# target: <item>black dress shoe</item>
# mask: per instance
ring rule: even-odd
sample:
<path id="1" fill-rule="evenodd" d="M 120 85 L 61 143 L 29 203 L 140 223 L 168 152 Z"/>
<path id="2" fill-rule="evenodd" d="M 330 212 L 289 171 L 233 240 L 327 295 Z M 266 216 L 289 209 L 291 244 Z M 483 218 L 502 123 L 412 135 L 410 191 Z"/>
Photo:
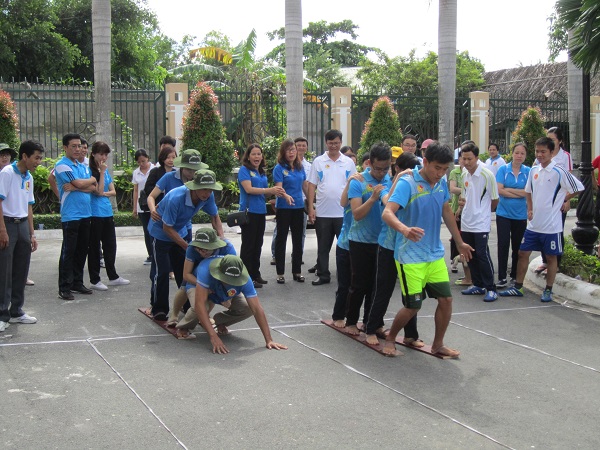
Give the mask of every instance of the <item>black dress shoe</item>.
<path id="1" fill-rule="evenodd" d="M 264 287 L 262 286 L 264 285 L 258 282 L 259 281 L 254 280 L 253 283 L 253 285 L 255 289 L 260 288 Z"/>
<path id="2" fill-rule="evenodd" d="M 329 284 L 330 283 L 330 279 L 319 278 L 316 280 L 312 281 L 312 285 L 317 286 L 325 284 Z"/>
<path id="3" fill-rule="evenodd" d="M 308 269 L 308 272 L 311 273 L 316 273 L 317 269 L 317 265 L 314 266 Z"/>
<path id="4" fill-rule="evenodd" d="M 268 281 L 263 279 L 261 278 L 263 277 L 259 277 L 255 279 L 255 281 L 263 285 L 268 284 Z"/>
<path id="5" fill-rule="evenodd" d="M 74 300 L 74 298 L 73 294 L 69 291 L 59 291 L 59 295 L 58 293 L 59 298 L 63 299 L 64 300 Z"/>
<path id="6" fill-rule="evenodd" d="M 85 295 L 93 294 L 93 291 L 83 285 L 75 287 L 71 287 L 71 291 L 77 292 L 81 294 L 87 294 Z"/>

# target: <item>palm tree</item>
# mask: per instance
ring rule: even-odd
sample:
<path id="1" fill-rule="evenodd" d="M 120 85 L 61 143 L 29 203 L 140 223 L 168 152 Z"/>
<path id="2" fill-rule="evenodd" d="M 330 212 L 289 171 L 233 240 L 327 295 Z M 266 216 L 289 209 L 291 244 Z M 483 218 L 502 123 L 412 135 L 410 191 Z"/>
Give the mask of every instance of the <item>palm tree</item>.
<path id="1" fill-rule="evenodd" d="M 92 0 L 92 26 L 94 69 L 95 104 L 96 140 L 107 142 L 111 146 L 111 123 L 110 119 L 111 105 L 111 4 L 110 0 Z M 112 159 L 109 159 L 109 167 L 112 172 Z"/>
<path id="2" fill-rule="evenodd" d="M 454 120 L 456 77 L 456 51 L 457 29 L 457 0 L 440 0 L 439 5 L 438 48 L 438 140 L 443 144 L 447 144 L 454 148 Z"/>
<path id="3" fill-rule="evenodd" d="M 287 132 L 288 136 L 294 138 L 303 135 L 303 61 L 302 20 L 302 9 L 301 0 L 286 0 L 285 5 L 285 40 L 286 62 L 286 99 L 287 121 Z"/>

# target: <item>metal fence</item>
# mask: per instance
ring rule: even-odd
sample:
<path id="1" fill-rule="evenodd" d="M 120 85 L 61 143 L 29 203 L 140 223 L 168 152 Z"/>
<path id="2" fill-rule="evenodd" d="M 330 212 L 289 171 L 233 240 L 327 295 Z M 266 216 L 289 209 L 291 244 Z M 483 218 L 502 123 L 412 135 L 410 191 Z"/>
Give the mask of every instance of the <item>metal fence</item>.
<path id="1" fill-rule="evenodd" d="M 14 101 L 19 118 L 20 140 L 35 139 L 44 145 L 48 157 L 56 158 L 62 153 L 62 135 L 69 133 L 79 133 L 90 142 L 95 142 L 95 133 L 94 90 L 92 86 L 53 84 L 31 84 L 27 82 L 0 82 L 0 88 L 8 92 Z M 166 109 L 165 94 L 163 90 L 144 90 L 112 89 L 112 129 L 115 154 L 115 163 L 133 162 L 133 152 L 142 147 L 150 150 L 158 149 L 159 139 L 166 133 Z"/>
<path id="2" fill-rule="evenodd" d="M 516 128 L 519 120 L 523 112 L 530 107 L 538 107 L 541 111 L 546 129 L 557 125 L 563 131 L 565 138 L 565 148 L 569 148 L 569 135 L 568 106 L 567 101 L 556 101 L 524 99 L 495 99 L 491 98 L 489 116 L 490 121 L 489 136 L 489 141 L 498 144 L 502 153 L 508 153 L 510 144 L 512 143 L 511 135 Z"/>
<path id="3" fill-rule="evenodd" d="M 420 142 L 429 138 L 438 139 L 438 97 L 412 97 L 388 95 L 398 115 L 403 134 L 414 134 Z M 382 95 L 362 94 L 352 94 L 352 147 L 358 149 L 365 124 L 370 116 L 372 105 Z M 454 140 L 456 145 L 469 137 L 470 133 L 470 101 L 466 98 L 457 98 L 455 110 L 455 127 Z"/>

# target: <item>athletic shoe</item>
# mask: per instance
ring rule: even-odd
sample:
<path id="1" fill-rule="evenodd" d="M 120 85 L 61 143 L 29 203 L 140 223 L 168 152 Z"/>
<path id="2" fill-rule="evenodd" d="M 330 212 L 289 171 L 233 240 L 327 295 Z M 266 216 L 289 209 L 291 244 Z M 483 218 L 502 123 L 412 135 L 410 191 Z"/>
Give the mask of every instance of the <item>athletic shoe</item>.
<path id="1" fill-rule="evenodd" d="M 23 314 L 22 316 L 18 317 L 11 317 L 9 321 L 11 323 L 31 324 L 35 324 L 38 320 L 34 317 L 30 316 L 27 314 Z"/>
<path id="2" fill-rule="evenodd" d="M 499 280 L 496 284 L 496 287 L 506 287 L 508 283 L 507 284 L 507 279 L 501 279 L 503 280 Z"/>
<path id="3" fill-rule="evenodd" d="M 27 278 L 26 282 L 26 286 L 31 286 L 35 285 L 35 282 L 32 280 L 28 278 Z"/>
<path id="4" fill-rule="evenodd" d="M 513 296 L 522 297 L 524 294 L 523 288 L 517 288 L 513 286 L 501 292 L 500 291 L 499 296 L 505 297 L 508 296 Z"/>
<path id="5" fill-rule="evenodd" d="M 144 265 L 151 265 L 152 263 L 152 259 L 149 255 L 149 257 L 147 257 L 143 264 Z"/>
<path id="6" fill-rule="evenodd" d="M 4 330 L 10 326 L 9 322 L 0 321 L 0 332 L 4 331 Z"/>
<path id="7" fill-rule="evenodd" d="M 484 296 L 483 301 L 486 302 L 493 302 L 497 300 L 498 299 L 498 295 L 496 291 L 488 291 L 486 295 Z"/>
<path id="8" fill-rule="evenodd" d="M 467 289 L 461 291 L 461 294 L 466 295 L 482 295 L 486 294 L 486 290 L 483 288 L 478 287 L 473 285 Z"/>
<path id="9" fill-rule="evenodd" d="M 73 300 L 75 299 L 71 291 L 70 290 L 68 291 L 59 291 L 59 295 L 58 293 L 59 298 L 63 299 L 64 300 Z"/>
<path id="10" fill-rule="evenodd" d="M 118 278 L 114 280 L 109 280 L 108 283 L 109 286 L 114 286 L 129 285 L 130 283 L 130 281 L 121 277 Z"/>
<path id="11" fill-rule="evenodd" d="M 100 291 L 104 291 L 108 290 L 108 288 L 105 284 L 100 281 L 98 283 L 94 284 L 90 284 L 90 288 L 96 290 Z"/>
<path id="12" fill-rule="evenodd" d="M 105 268 L 105 263 L 104 258 L 101 258 L 100 261 L 100 267 Z"/>
<path id="13" fill-rule="evenodd" d="M 550 302 L 553 300 L 552 295 L 552 291 L 548 289 L 545 289 L 542 294 L 541 298 L 541 302 Z"/>

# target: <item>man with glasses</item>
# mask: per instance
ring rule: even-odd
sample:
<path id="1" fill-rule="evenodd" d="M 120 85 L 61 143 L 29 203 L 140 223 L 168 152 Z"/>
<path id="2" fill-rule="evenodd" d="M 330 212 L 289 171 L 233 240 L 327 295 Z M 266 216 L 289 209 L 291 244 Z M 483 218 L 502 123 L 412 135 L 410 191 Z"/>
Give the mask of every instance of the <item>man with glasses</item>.
<path id="1" fill-rule="evenodd" d="M 363 300 L 365 298 L 365 302 L 363 323 L 367 324 L 372 302 L 371 292 L 375 278 L 375 269 L 377 260 L 378 238 L 382 227 L 381 210 L 379 200 L 381 192 L 389 183 L 389 172 L 392 154 L 390 146 L 383 142 L 378 142 L 370 148 L 370 168 L 362 172 L 363 180 L 351 180 L 348 195 L 353 216 L 353 220 L 348 234 L 350 254 L 351 276 L 351 283 L 347 300 L 346 330 L 349 334 L 356 335 L 360 333 L 357 325 Z"/>
<path id="2" fill-rule="evenodd" d="M 340 204 L 341 196 L 349 176 L 356 172 L 356 168 L 351 159 L 341 154 L 342 134 L 339 130 L 329 130 L 325 135 L 325 140 L 327 151 L 313 161 L 308 181 L 308 219 L 315 224 L 318 252 L 316 271 L 317 279 L 311 283 L 316 286 L 330 283 L 329 256 L 334 236 L 339 237 L 343 221 L 343 208 Z M 315 196 L 316 190 L 316 211 L 314 202 Z"/>
<path id="3" fill-rule="evenodd" d="M 64 300 L 74 300 L 73 291 L 83 294 L 92 294 L 92 290 L 83 285 L 83 277 L 84 267 L 88 252 L 90 227 L 91 223 L 91 193 L 96 190 L 97 180 L 92 177 L 88 168 L 78 161 L 81 149 L 81 138 L 79 134 L 68 134 L 63 137 L 63 147 L 65 155 L 56 165 L 54 170 L 59 194 L 63 237 L 59 266 L 59 297 Z"/>

